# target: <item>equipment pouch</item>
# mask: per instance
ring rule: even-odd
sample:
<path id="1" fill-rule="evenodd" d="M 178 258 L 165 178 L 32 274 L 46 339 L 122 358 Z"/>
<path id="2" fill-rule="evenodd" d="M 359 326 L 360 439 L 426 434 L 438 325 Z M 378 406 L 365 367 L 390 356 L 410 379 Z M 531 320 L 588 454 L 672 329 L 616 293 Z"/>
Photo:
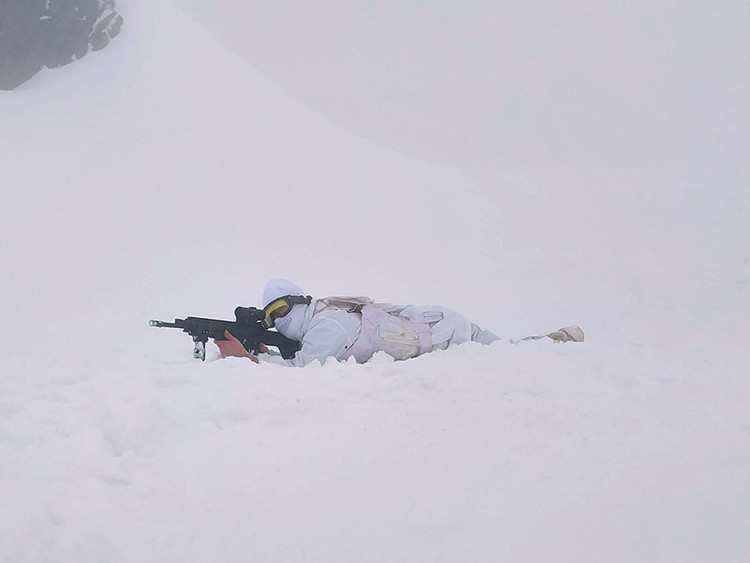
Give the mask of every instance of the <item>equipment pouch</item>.
<path id="1" fill-rule="evenodd" d="M 419 355 L 419 336 L 413 329 L 393 322 L 390 322 L 379 326 L 379 337 L 382 350 L 392 357 L 396 360 L 405 360 Z"/>
<path id="2" fill-rule="evenodd" d="M 427 324 L 431 324 L 443 320 L 444 316 L 443 312 L 433 307 L 417 306 L 409 306 L 399 312 L 399 316 L 406 319 L 411 322 Z"/>

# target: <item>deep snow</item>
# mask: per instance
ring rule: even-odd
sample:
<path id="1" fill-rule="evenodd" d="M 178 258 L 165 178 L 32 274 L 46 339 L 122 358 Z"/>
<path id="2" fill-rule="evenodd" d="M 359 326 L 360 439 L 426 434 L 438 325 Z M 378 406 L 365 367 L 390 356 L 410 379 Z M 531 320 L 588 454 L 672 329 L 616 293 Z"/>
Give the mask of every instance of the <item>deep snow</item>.
<path id="1" fill-rule="evenodd" d="M 494 165 L 477 138 L 462 138 L 462 157 L 440 163 L 441 148 L 413 159 L 414 130 L 406 145 L 389 149 L 384 136 L 359 137 L 339 127 L 336 116 L 295 100 L 293 85 L 277 86 L 177 7 L 134 0 L 122 5 L 124 32 L 106 50 L 59 71 L 42 73 L 17 91 L 0 93 L 4 130 L 0 139 L 4 192 L 0 215 L 0 311 L 4 356 L 0 363 L 0 556 L 3 561 L 743 561 L 750 558 L 750 429 L 748 367 L 748 110 L 747 39 L 734 34 L 747 11 L 703 9 L 734 24 L 709 30 L 726 59 L 717 116 L 680 111 L 680 128 L 670 118 L 660 122 L 659 140 L 679 147 L 662 160 L 629 154 L 629 163 L 581 163 L 562 150 L 550 158 L 543 121 L 520 122 L 490 96 L 477 95 L 473 111 L 504 123 L 506 134 L 524 139 L 524 158 L 539 153 L 538 164 L 508 165 L 500 144 Z M 360 294 L 394 302 L 439 303 L 456 309 L 508 339 L 579 323 L 587 333 L 585 344 L 466 345 L 406 362 L 326 365 L 295 370 L 237 360 L 193 362 L 190 338 L 176 331 L 150 329 L 146 321 L 191 315 L 229 318 L 236 304 L 257 305 L 267 277 L 293 278 L 313 295 Z M 649 111 L 670 109 L 672 82 L 645 89 Z M 638 128 L 611 130 L 616 146 L 640 143 Z M 703 77 L 682 59 L 665 76 Z M 598 20 L 577 4 L 570 20 L 596 27 Z M 576 148 L 601 149 L 588 132 L 569 140 Z M 516 5 L 509 11 L 523 21 L 534 14 Z M 686 107 L 699 108 L 706 91 L 697 91 Z M 687 41 L 692 20 L 687 17 L 677 36 Z M 575 108 L 592 120 L 584 98 Z M 711 145 L 704 158 L 691 149 Z"/>

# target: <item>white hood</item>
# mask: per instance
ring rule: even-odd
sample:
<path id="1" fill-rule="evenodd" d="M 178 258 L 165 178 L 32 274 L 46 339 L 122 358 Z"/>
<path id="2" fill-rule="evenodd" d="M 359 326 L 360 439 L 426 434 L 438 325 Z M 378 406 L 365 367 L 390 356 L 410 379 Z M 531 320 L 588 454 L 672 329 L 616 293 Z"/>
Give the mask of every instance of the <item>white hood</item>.
<path id="1" fill-rule="evenodd" d="M 275 278 L 268 281 L 264 289 L 262 297 L 262 306 L 265 307 L 277 298 L 289 295 L 305 295 L 301 287 L 289 280 L 285 279 Z"/>

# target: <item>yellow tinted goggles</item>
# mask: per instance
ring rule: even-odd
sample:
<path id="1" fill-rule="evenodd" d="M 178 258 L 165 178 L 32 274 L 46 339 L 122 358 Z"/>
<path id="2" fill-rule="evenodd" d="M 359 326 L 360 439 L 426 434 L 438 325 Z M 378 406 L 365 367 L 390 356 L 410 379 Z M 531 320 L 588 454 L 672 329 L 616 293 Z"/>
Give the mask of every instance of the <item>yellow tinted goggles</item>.
<path id="1" fill-rule="evenodd" d="M 263 323 L 268 329 L 274 326 L 276 320 L 283 317 L 289 313 L 295 304 L 309 304 L 312 299 L 310 296 L 293 296 L 289 295 L 278 298 L 267 305 L 264 309 L 264 318 Z"/>

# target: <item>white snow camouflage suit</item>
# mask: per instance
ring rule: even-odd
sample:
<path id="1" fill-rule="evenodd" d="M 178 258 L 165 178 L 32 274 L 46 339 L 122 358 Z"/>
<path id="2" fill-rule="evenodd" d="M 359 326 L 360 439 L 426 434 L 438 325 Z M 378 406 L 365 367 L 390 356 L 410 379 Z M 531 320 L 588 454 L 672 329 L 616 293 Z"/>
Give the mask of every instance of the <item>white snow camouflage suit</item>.
<path id="1" fill-rule="evenodd" d="M 285 360 L 278 356 L 269 356 L 268 361 L 291 366 L 303 366 L 316 360 L 322 363 L 330 356 L 342 362 L 352 357 L 359 363 L 367 362 L 376 352 L 382 351 L 397 360 L 404 360 L 453 345 L 473 340 L 487 345 L 499 338 L 489 331 L 484 331 L 455 311 L 439 306 L 401 306 L 384 303 L 375 303 L 367 297 L 328 297 L 315 300 L 309 305 L 299 304 L 294 306 L 301 309 L 294 314 L 304 315 L 301 326 L 301 348 L 291 360 Z"/>

